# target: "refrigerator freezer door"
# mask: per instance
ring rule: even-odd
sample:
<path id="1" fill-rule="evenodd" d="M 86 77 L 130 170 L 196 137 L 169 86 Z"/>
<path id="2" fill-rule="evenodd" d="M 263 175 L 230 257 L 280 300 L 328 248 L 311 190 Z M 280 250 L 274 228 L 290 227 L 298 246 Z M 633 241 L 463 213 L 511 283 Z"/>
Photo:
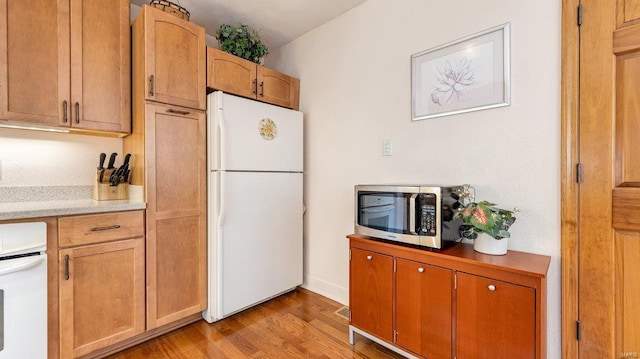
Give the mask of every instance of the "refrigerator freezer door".
<path id="1" fill-rule="evenodd" d="M 212 161 L 210 169 L 215 170 L 248 171 L 270 171 L 303 172 L 303 117 L 301 112 L 283 108 L 218 92 L 214 92 L 209 98 L 209 138 L 211 142 L 209 150 L 209 157 Z"/>
<path id="2" fill-rule="evenodd" d="M 212 191 L 219 191 L 220 182 L 223 177 L 223 193 L 210 213 L 213 224 L 209 233 L 217 238 L 209 238 L 216 244 L 210 247 L 209 257 L 216 258 L 214 274 L 210 272 L 210 285 L 215 287 L 215 294 L 212 298 L 210 286 L 209 311 L 215 308 L 217 320 L 294 288 L 302 283 L 303 207 L 302 195 L 303 175 L 299 173 L 229 172 L 215 172 Z"/>

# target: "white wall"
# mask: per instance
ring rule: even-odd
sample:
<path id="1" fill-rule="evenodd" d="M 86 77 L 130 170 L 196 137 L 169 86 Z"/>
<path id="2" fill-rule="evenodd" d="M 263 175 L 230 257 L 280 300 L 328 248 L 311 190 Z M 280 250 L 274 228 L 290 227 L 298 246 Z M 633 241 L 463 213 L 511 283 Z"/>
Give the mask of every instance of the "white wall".
<path id="1" fill-rule="evenodd" d="M 511 230 L 510 249 L 548 255 L 552 257 L 548 280 L 548 358 L 560 358 L 560 173 L 560 93 L 561 3 L 553 0 L 529 2 L 502 0 L 465 1 L 405 0 L 370 0 L 359 7 L 282 47 L 267 57 L 266 64 L 301 79 L 301 109 L 305 114 L 305 201 L 308 209 L 305 220 L 305 284 L 308 288 L 344 303 L 348 303 L 348 243 L 344 236 L 353 232 L 353 185 L 361 183 L 474 184 L 479 198 L 494 201 L 504 208 L 520 207 L 521 212 Z M 511 21 L 511 106 L 415 122 L 411 122 L 410 55 L 501 24 Z M 383 139 L 393 140 L 393 157 L 383 157 L 381 152 Z"/>
<path id="2" fill-rule="evenodd" d="M 92 185 L 95 177 L 95 170 L 98 165 L 100 152 L 104 152 L 108 155 L 112 152 L 116 152 L 120 155 L 117 160 L 117 164 L 122 162 L 122 139 L 60 133 L 55 133 L 25 130 L 19 130 L 0 128 L 0 158 L 2 175 L 0 179 L 0 187 L 27 186 Z"/>

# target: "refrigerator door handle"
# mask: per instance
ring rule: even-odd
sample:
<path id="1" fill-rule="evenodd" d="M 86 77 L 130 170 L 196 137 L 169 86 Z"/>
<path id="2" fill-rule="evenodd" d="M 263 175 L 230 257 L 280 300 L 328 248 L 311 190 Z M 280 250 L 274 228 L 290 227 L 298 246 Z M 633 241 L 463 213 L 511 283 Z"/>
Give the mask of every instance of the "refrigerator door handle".
<path id="1" fill-rule="evenodd" d="M 225 152 L 224 154 L 225 146 L 225 126 L 224 111 L 222 108 L 218 108 L 218 122 L 219 144 L 218 148 L 219 164 L 220 165 L 219 170 L 224 171 L 226 170 L 225 163 Z"/>
<path id="2" fill-rule="evenodd" d="M 224 268 L 223 250 L 224 242 L 224 232 L 222 228 L 218 226 L 217 230 L 216 251 L 216 274 L 215 311 L 217 319 L 222 319 L 225 315 L 223 312 L 223 292 L 225 283 L 223 274 Z M 210 308 L 209 310 L 214 310 L 214 308 Z"/>
<path id="3" fill-rule="evenodd" d="M 220 177 L 219 184 L 219 190 L 218 194 L 219 204 L 218 217 L 217 226 L 219 230 L 223 227 L 225 218 L 226 211 L 225 191 L 226 173 L 223 171 L 218 172 Z"/>

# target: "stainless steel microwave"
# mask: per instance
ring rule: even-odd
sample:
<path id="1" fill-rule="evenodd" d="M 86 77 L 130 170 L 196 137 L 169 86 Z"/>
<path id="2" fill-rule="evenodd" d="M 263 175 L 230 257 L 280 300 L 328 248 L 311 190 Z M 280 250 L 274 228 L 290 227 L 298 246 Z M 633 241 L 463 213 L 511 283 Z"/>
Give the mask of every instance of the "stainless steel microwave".
<path id="1" fill-rule="evenodd" d="M 373 185 L 355 185 L 355 233 L 383 239 L 439 249 L 454 243 L 461 238 L 459 228 L 462 223 L 460 219 L 453 219 L 456 209 L 461 205 L 459 201 L 462 186 L 417 186 Z"/>

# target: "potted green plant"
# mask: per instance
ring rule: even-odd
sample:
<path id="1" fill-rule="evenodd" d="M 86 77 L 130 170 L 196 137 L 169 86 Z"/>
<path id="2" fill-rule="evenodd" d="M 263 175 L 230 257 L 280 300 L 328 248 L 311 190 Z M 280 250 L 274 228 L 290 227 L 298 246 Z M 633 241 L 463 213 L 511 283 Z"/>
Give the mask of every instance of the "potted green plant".
<path id="1" fill-rule="evenodd" d="M 507 250 L 507 243 L 506 238 L 510 238 L 509 229 L 516 219 L 513 212 L 518 210 L 517 208 L 513 211 L 497 208 L 496 204 L 486 201 L 475 202 L 475 189 L 469 185 L 464 185 L 459 200 L 461 204 L 455 213 L 454 218 L 461 218 L 463 223 L 460 228 L 461 236 L 465 238 L 474 240 L 474 248 L 476 251 L 488 254 L 506 254 Z"/>
<path id="2" fill-rule="evenodd" d="M 251 61 L 259 64 L 262 58 L 269 53 L 267 46 L 263 44 L 257 31 L 250 28 L 246 25 L 239 23 L 234 26 L 225 24 L 222 24 L 216 32 L 215 38 L 217 39 L 221 50 Z"/>

